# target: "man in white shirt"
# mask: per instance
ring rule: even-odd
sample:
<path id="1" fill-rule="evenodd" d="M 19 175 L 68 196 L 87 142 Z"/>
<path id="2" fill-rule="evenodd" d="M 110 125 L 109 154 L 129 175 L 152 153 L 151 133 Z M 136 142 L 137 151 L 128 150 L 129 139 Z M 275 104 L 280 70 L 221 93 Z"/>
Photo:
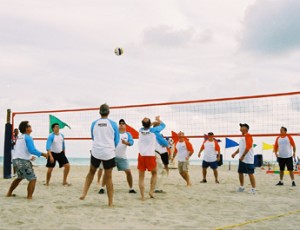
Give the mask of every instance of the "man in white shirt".
<path id="1" fill-rule="evenodd" d="M 295 143 L 293 139 L 290 135 L 287 134 L 287 128 L 285 127 L 281 127 L 280 132 L 280 136 L 276 138 L 276 140 L 274 146 L 274 152 L 278 160 L 279 165 L 280 169 L 280 180 L 276 185 L 280 186 L 284 185 L 283 180 L 284 173 L 285 167 L 286 165 L 288 172 L 289 170 L 290 177 L 292 181 L 292 186 L 295 187 L 296 185 L 294 178 L 293 167 L 293 158 L 294 158 L 296 162 L 296 147 Z"/>
<path id="2" fill-rule="evenodd" d="M 27 189 L 27 199 L 32 199 L 33 191 L 34 193 L 37 178 L 34 172 L 31 161 L 30 161 L 32 157 L 31 154 L 35 155 L 39 157 L 42 156 L 46 158 L 48 157 L 47 153 L 43 153 L 39 151 L 35 148 L 33 140 L 31 136 L 32 128 L 28 121 L 22 121 L 19 126 L 19 129 L 21 133 L 18 137 L 15 144 L 14 149 L 14 154 L 13 165 L 16 169 L 17 174 L 17 178 L 12 182 L 8 192 L 6 196 L 9 197 L 13 196 L 13 192 L 17 187 L 22 180 L 26 179 L 29 181 Z"/>
<path id="3" fill-rule="evenodd" d="M 104 171 L 104 175 L 107 189 L 108 201 L 108 205 L 110 208 L 113 204 L 113 192 L 112 171 L 115 166 L 115 149 L 119 142 L 120 137 L 117 124 L 113 121 L 107 118 L 110 112 L 109 106 L 106 104 L 102 104 L 100 107 L 100 112 L 101 118 L 93 122 L 91 126 L 91 134 L 93 142 L 92 146 L 90 170 L 86 177 L 85 183 L 82 194 L 80 198 L 82 200 L 84 200 L 86 196 L 90 186 L 93 180 L 95 174 L 102 161 L 103 163 Z"/>
<path id="4" fill-rule="evenodd" d="M 194 152 L 193 146 L 192 145 L 186 137 L 185 139 L 184 133 L 180 131 L 178 134 L 178 142 L 176 145 L 174 155 L 174 159 L 178 154 L 178 168 L 179 172 L 182 177 L 186 182 L 187 187 L 189 187 L 192 185 L 190 180 L 189 171 L 188 173 L 189 164 L 189 160 L 192 155 Z"/>
<path id="5" fill-rule="evenodd" d="M 239 155 L 239 161 L 238 170 L 240 185 L 237 191 L 238 192 L 244 192 L 245 188 L 244 187 L 244 174 L 248 174 L 250 181 L 252 187 L 250 191 L 250 194 L 256 194 L 256 183 L 254 173 L 255 169 L 254 164 L 253 140 L 252 135 L 248 132 L 249 130 L 249 125 L 245 123 L 245 124 L 240 123 L 240 130 L 243 136 L 241 138 L 239 144 L 239 148 L 232 154 L 232 158 L 234 158 L 238 153 Z"/>
<path id="6" fill-rule="evenodd" d="M 150 198 L 154 198 L 154 192 L 157 179 L 156 161 L 155 150 L 156 138 L 156 134 L 158 134 L 165 128 L 165 124 L 161 121 L 159 116 L 157 116 L 154 123 L 151 123 L 151 120 L 148 118 L 144 118 L 142 121 L 142 127 L 139 131 L 139 140 L 138 145 L 139 149 L 138 160 L 138 165 L 137 167 L 139 171 L 139 185 L 141 197 L 141 200 L 145 200 L 144 199 L 145 184 L 144 186 L 145 171 L 147 170 L 151 172 L 151 178 L 150 189 L 149 194 Z M 150 127 L 157 122 L 159 125 L 155 127 Z"/>
<path id="7" fill-rule="evenodd" d="M 124 119 L 120 119 L 119 122 L 119 126 L 120 140 L 116 148 L 116 156 L 115 160 L 118 171 L 124 171 L 126 175 L 127 180 L 129 187 L 129 193 L 136 193 L 136 192 L 133 188 L 133 180 L 132 175 L 127 157 L 126 151 L 128 146 L 132 146 L 134 143 L 132 136 L 129 132 L 126 132 L 126 124 Z M 104 188 L 105 184 L 104 178 L 103 177 L 102 185 L 99 191 L 99 194 L 104 194 L 105 192 Z"/>
<path id="8" fill-rule="evenodd" d="M 214 133 L 210 132 L 209 131 L 207 140 L 204 141 L 202 145 L 198 154 L 199 159 L 201 156 L 202 151 L 204 151 L 204 153 L 202 165 L 202 170 L 203 178 L 201 182 L 202 183 L 207 183 L 206 177 L 207 175 L 207 168 L 210 167 L 213 169 L 216 184 L 217 183 L 219 183 L 218 178 L 218 169 L 217 171 L 218 166 L 218 162 L 220 159 L 220 147 L 218 143 L 214 138 Z"/>
<path id="9" fill-rule="evenodd" d="M 69 186 L 70 185 L 67 181 L 67 179 L 70 169 L 70 165 L 68 160 L 65 154 L 65 146 L 64 135 L 60 133 L 60 128 L 58 123 L 55 123 L 51 125 L 51 127 L 53 132 L 49 135 L 46 143 L 46 147 L 48 154 L 49 158 L 48 156 L 46 167 L 48 168 L 46 176 L 46 184 L 44 185 L 48 186 L 51 178 L 52 172 L 56 164 L 56 160 L 59 164 L 59 168 L 65 167 L 64 168 L 63 179 L 63 183 L 62 183 L 65 187 L 65 185 Z"/>

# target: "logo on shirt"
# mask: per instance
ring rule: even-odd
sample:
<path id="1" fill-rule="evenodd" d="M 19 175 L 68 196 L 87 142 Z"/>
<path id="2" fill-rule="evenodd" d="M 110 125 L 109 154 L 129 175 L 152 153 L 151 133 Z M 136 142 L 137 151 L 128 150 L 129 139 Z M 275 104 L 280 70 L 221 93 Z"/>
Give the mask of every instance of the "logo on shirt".
<path id="1" fill-rule="evenodd" d="M 107 123 L 99 123 L 98 126 L 101 127 L 107 127 Z"/>

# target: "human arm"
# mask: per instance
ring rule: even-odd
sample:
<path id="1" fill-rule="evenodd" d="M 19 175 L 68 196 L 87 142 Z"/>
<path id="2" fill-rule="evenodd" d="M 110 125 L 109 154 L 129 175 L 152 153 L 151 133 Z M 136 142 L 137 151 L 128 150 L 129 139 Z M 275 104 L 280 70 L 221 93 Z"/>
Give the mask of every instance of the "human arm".
<path id="1" fill-rule="evenodd" d="M 273 149 L 274 155 L 275 153 L 276 158 L 278 158 L 278 146 L 279 148 L 278 141 L 279 137 L 277 137 L 275 141 L 274 148 Z"/>
<path id="2" fill-rule="evenodd" d="M 249 152 L 253 145 L 253 140 L 251 136 L 249 135 L 245 135 L 245 139 L 246 145 L 244 152 L 242 153 L 239 160 L 243 161 L 247 154 Z"/>
<path id="3" fill-rule="evenodd" d="M 30 135 L 25 135 L 25 142 L 28 150 L 30 154 L 40 157 L 40 156 L 44 156 L 46 159 L 48 155 L 47 153 L 43 153 L 39 151 L 35 148 L 34 143 L 32 137 L 28 136 Z"/>
<path id="4" fill-rule="evenodd" d="M 202 157 L 201 156 L 201 154 L 205 147 L 204 148 L 204 143 L 203 143 L 198 153 L 198 158 Z"/>
<path id="5" fill-rule="evenodd" d="M 239 153 L 239 148 L 230 156 L 233 158 Z"/>
<path id="6" fill-rule="evenodd" d="M 215 139 L 215 149 L 217 153 L 217 161 L 220 161 L 220 147 L 217 141 Z"/>
<path id="7" fill-rule="evenodd" d="M 293 157 L 295 160 L 296 156 L 296 147 L 295 143 L 293 139 L 289 134 L 288 137 L 291 145 L 293 149 Z"/>
<path id="8" fill-rule="evenodd" d="M 194 152 L 194 150 L 192 144 L 187 140 L 185 141 L 186 147 L 187 149 L 189 154 L 188 155 L 186 158 L 186 160 L 189 160 L 192 155 Z"/>
<path id="9" fill-rule="evenodd" d="M 124 144 L 128 146 L 132 146 L 134 143 L 134 141 L 131 134 L 128 132 L 126 132 L 128 136 L 128 140 L 126 143 L 126 141 L 122 139 L 122 144 Z"/>
<path id="10" fill-rule="evenodd" d="M 114 122 L 110 120 L 110 122 L 114 131 L 114 142 L 116 148 L 120 140 L 120 136 L 117 124 Z"/>
<path id="11" fill-rule="evenodd" d="M 97 120 L 95 121 L 91 124 L 91 130 L 90 128 L 91 136 L 92 140 L 94 140 L 94 136 L 93 132 L 95 124 L 96 124 Z"/>

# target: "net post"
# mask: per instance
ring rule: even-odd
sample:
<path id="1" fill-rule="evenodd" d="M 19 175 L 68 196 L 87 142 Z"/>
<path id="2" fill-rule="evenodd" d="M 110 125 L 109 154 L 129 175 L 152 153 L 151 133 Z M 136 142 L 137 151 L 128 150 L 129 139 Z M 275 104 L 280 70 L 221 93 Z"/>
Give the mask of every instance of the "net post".
<path id="1" fill-rule="evenodd" d="M 3 178 L 6 179 L 10 179 L 11 177 L 11 149 L 12 131 L 11 116 L 11 109 L 7 109 L 7 117 L 5 127 L 4 143 L 3 166 Z"/>

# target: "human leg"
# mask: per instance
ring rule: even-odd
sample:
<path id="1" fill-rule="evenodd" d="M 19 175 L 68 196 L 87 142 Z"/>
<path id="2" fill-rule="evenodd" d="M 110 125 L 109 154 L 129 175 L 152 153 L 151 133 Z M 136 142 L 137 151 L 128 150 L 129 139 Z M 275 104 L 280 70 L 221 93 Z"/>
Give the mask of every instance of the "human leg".
<path id="1" fill-rule="evenodd" d="M 15 178 L 13 182 L 12 182 L 10 187 L 6 195 L 8 197 L 10 197 L 14 195 L 12 194 L 15 189 L 16 189 L 19 184 L 23 179 L 16 178 L 16 180 Z"/>
<path id="2" fill-rule="evenodd" d="M 97 169 L 95 166 L 91 165 L 90 164 L 90 168 L 85 180 L 85 182 L 82 194 L 79 199 L 82 200 L 84 200 L 86 196 L 89 189 L 91 183 L 92 183 L 95 173 Z"/>

